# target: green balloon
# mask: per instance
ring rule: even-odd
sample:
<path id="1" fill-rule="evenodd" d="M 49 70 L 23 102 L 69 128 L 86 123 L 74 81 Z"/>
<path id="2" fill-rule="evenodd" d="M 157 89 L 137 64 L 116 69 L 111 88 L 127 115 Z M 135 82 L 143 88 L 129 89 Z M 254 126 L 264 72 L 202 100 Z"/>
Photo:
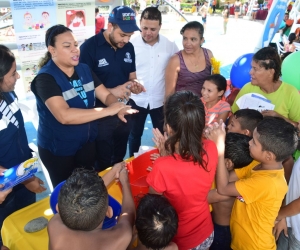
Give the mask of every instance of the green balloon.
<path id="1" fill-rule="evenodd" d="M 300 60 L 300 51 L 296 52 L 294 52 L 287 56 L 284 60 L 282 64 L 282 80 L 287 83 L 294 86 L 295 87 L 299 90 L 300 90 L 300 72 L 299 68 Z"/>

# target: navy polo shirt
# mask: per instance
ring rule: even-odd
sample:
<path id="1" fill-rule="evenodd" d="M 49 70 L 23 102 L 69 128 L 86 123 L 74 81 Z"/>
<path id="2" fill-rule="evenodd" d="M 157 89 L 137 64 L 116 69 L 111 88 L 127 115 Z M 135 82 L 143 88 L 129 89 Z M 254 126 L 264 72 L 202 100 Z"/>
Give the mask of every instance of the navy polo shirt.
<path id="1" fill-rule="evenodd" d="M 103 34 L 104 30 L 102 29 L 100 33 L 90 38 L 81 45 L 80 50 L 81 51 L 80 58 L 80 62 L 89 65 L 93 71 L 107 88 L 113 88 L 117 86 L 121 85 L 128 81 L 130 73 L 137 71 L 136 70 L 135 61 L 135 54 L 133 45 L 129 42 L 122 48 L 114 49 L 105 39 Z"/>

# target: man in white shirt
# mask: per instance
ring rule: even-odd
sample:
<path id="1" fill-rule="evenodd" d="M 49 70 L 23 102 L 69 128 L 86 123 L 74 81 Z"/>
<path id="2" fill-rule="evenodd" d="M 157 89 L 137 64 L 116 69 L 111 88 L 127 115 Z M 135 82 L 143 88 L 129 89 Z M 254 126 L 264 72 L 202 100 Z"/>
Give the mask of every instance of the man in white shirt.
<path id="1" fill-rule="evenodd" d="M 138 95 L 132 94 L 131 98 L 135 103 L 131 107 L 140 111 L 132 119 L 133 124 L 129 138 L 129 153 L 131 157 L 139 149 L 144 128 L 145 121 L 148 114 L 150 114 L 152 122 L 154 128 L 158 128 L 163 134 L 163 125 L 164 121 L 163 110 L 163 105 L 165 89 L 165 69 L 170 58 L 175 53 L 179 51 L 175 43 L 170 41 L 164 36 L 159 33 L 161 26 L 161 12 L 155 7 L 148 7 L 141 13 L 140 27 L 141 33 L 131 39 L 130 41 L 134 46 L 136 58 L 136 70 L 137 78 L 147 91 Z"/>

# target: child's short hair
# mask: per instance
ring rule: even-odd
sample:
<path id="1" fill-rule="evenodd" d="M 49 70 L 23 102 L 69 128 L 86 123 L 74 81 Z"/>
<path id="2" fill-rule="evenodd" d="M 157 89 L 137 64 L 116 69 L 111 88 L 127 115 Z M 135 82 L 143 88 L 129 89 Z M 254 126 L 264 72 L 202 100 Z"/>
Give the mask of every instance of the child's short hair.
<path id="1" fill-rule="evenodd" d="M 254 159 L 250 156 L 249 143 L 250 139 L 252 138 L 243 134 L 235 133 L 229 133 L 226 135 L 225 144 L 225 158 L 226 158 L 230 159 L 234 166 L 234 169 L 236 169 L 244 167 L 250 164 L 253 160 Z"/>
<path id="2" fill-rule="evenodd" d="M 139 239 L 143 245 L 147 248 L 154 250 L 158 250 L 163 249 L 170 243 L 177 232 L 178 224 L 178 217 L 176 212 L 174 208 L 164 196 L 153 194 L 147 194 L 141 199 L 136 212 L 136 221 L 135 223 L 138 234 Z"/>
<path id="3" fill-rule="evenodd" d="M 259 135 L 258 139 L 262 146 L 262 151 L 269 151 L 273 153 L 276 157 L 276 161 L 279 162 L 284 160 L 288 158 L 295 150 L 297 146 L 298 142 L 297 131 L 295 127 L 291 124 L 287 122 L 283 119 L 278 117 L 265 117 L 257 126 L 257 131 Z"/>
<path id="4" fill-rule="evenodd" d="M 69 228 L 75 230 L 90 231 L 98 227 L 105 217 L 108 206 L 108 192 L 101 177 L 93 170 L 80 169 L 73 172 L 73 173 L 65 182 L 60 191 L 58 201 L 58 207 L 60 216 L 64 224 Z"/>
<path id="5" fill-rule="evenodd" d="M 258 123 L 262 120 L 263 120 L 263 116 L 259 111 L 251 109 L 240 109 L 234 113 L 235 118 L 238 119 L 241 126 L 241 129 L 245 130 L 245 129 L 249 130 L 252 135 L 255 128 L 256 128 Z"/>
<path id="6" fill-rule="evenodd" d="M 209 76 L 204 80 L 209 81 L 213 83 L 217 86 L 218 91 L 224 91 L 223 95 L 221 97 L 223 96 L 226 90 L 227 86 L 227 82 L 226 80 L 222 75 L 218 74 L 214 74 Z"/>

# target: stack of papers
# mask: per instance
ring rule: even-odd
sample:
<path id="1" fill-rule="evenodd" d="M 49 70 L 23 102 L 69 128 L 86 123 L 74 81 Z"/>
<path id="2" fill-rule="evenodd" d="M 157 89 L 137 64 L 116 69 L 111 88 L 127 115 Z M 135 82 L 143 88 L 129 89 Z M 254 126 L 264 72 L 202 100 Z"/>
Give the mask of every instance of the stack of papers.
<path id="1" fill-rule="evenodd" d="M 240 109 L 252 109 L 256 110 L 260 112 L 266 110 L 274 110 L 275 106 L 275 105 L 271 103 L 271 101 L 267 99 L 263 96 L 259 94 L 252 93 L 248 93 L 240 97 L 236 102 L 236 103 Z"/>
<path id="2" fill-rule="evenodd" d="M 21 183 L 30 178 L 35 174 L 38 170 L 39 165 L 38 158 L 32 158 L 28 160 L 27 160 L 19 165 L 18 165 L 6 170 L 4 173 L 4 176 L 0 176 L 0 184 L 3 185 L 0 189 L 0 191 L 4 191 L 13 187 L 20 183 Z"/>

